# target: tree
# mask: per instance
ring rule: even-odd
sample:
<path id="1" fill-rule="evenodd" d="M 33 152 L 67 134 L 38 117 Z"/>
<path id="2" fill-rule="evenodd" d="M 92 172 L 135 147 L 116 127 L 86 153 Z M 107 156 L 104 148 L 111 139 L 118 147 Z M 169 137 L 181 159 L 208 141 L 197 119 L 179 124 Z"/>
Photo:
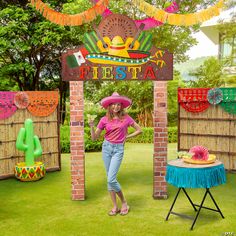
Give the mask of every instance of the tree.
<path id="1" fill-rule="evenodd" d="M 222 61 L 223 67 L 224 78 L 225 86 L 230 87 L 235 87 L 236 85 L 235 67 L 236 63 L 236 42 L 235 44 L 236 36 L 236 22 L 235 24 L 236 16 L 236 12 L 232 11 L 230 16 L 231 18 L 229 22 L 224 22 L 220 21 L 219 23 L 218 29 L 220 33 L 220 45 L 221 43 L 220 50 L 220 60 Z M 229 9 L 231 7 L 230 3 L 229 5 Z M 235 3 L 234 5 L 231 6 L 235 6 Z"/>
<path id="2" fill-rule="evenodd" d="M 178 92 L 177 88 L 180 87 L 182 88 L 185 87 L 185 83 L 181 80 L 181 77 L 180 72 L 179 72 L 175 70 L 174 73 L 174 78 L 172 81 L 168 81 L 167 91 L 168 93 L 168 126 L 175 126 L 177 125 L 178 113 L 177 115 L 178 109 Z"/>
<path id="3" fill-rule="evenodd" d="M 84 31 L 86 27 L 79 28 L 75 26 L 73 30 L 69 27 L 62 27 L 45 20 L 39 12 L 34 9 L 27 1 L 16 1 L 4 0 L 3 4 L 0 7 L 0 19 L 1 24 L 0 29 L 0 79 L 1 90 L 9 90 L 13 88 L 16 90 L 50 90 L 59 89 L 60 93 L 60 102 L 61 120 L 64 121 L 65 113 L 65 105 L 66 97 L 68 94 L 68 83 L 62 81 L 61 74 L 61 63 L 60 59 L 61 53 L 77 44 L 81 44 L 81 37 L 77 37 Z M 57 4 L 57 9 L 61 12 L 64 1 L 51 1 L 52 4 Z"/>
<path id="4" fill-rule="evenodd" d="M 222 66 L 217 58 L 213 57 L 210 57 L 210 58 L 204 61 L 203 65 L 202 65 L 192 72 L 188 74 L 196 77 L 196 80 L 192 80 L 189 82 L 190 86 L 190 87 L 203 88 L 219 87 L 223 85 L 224 85 L 224 81 L 222 77 L 223 73 L 222 72 Z"/>

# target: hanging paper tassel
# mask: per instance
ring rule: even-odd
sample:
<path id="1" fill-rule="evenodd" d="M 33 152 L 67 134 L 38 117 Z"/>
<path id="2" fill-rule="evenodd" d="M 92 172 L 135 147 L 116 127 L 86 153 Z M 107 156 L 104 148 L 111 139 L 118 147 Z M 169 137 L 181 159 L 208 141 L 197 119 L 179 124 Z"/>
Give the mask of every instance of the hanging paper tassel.
<path id="1" fill-rule="evenodd" d="M 156 20 L 163 22 L 165 22 L 172 25 L 180 25 L 187 26 L 196 24 L 201 23 L 210 19 L 211 17 L 219 15 L 219 11 L 223 6 L 223 1 L 225 0 L 220 0 L 218 3 L 213 6 L 209 7 L 210 8 L 201 11 L 201 12 L 186 14 L 178 14 L 168 13 L 160 9 L 158 9 L 143 0 L 132 0 L 132 3 L 135 5 L 142 11 L 147 15 L 152 17 Z"/>
<path id="2" fill-rule="evenodd" d="M 58 12 L 53 10 L 40 0 L 31 0 L 31 4 L 47 19 L 54 23 L 61 25 L 74 25 L 72 26 L 78 25 L 82 25 L 83 23 L 87 23 L 95 19 L 97 16 L 102 14 L 108 6 L 109 0 L 100 0 L 91 8 L 86 11 L 83 12 L 75 15 L 71 15 Z"/>

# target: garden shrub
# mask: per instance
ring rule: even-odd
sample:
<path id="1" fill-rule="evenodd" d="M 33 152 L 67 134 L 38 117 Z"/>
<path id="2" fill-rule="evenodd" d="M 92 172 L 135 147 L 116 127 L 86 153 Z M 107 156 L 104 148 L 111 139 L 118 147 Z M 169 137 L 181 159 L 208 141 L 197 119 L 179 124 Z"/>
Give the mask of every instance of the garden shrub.
<path id="1" fill-rule="evenodd" d="M 95 151 L 100 151 L 102 148 L 102 144 L 104 136 L 104 132 L 103 131 L 99 139 L 100 140 L 93 141 L 91 140 L 90 129 L 89 127 L 85 127 L 84 130 L 84 134 L 85 150 L 86 152 Z M 61 126 L 60 132 L 60 136 L 61 140 L 60 139 L 61 148 L 61 152 L 64 153 L 69 153 L 70 151 L 70 127 L 68 126 Z M 153 128 L 151 127 L 143 128 L 142 129 L 143 133 L 140 135 L 136 137 L 128 139 L 127 142 L 136 143 L 153 143 Z M 177 142 L 177 127 L 168 127 L 168 141 L 169 143 L 173 143 Z M 128 132 L 129 133 L 130 133 L 134 131 L 134 129 L 129 127 Z"/>
<path id="2" fill-rule="evenodd" d="M 61 153 L 70 153 L 70 127 L 67 125 L 63 125 L 65 126 L 60 126 L 60 141 Z"/>
<path id="3" fill-rule="evenodd" d="M 167 117 L 168 115 L 168 125 L 169 127 L 173 127 L 177 126 L 178 120 L 178 113 L 177 112 L 173 112 L 173 113 L 168 112 Z"/>
<path id="4" fill-rule="evenodd" d="M 171 143 L 176 143 L 178 140 L 178 129 L 175 125 L 175 127 L 168 127 L 168 142 Z"/>

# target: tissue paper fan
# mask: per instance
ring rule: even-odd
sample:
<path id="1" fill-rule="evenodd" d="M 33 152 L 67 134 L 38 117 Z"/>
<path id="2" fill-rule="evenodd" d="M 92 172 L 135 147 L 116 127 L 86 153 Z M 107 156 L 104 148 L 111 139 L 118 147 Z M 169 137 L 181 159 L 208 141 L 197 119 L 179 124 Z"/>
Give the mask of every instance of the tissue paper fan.
<path id="1" fill-rule="evenodd" d="M 189 152 L 194 153 L 194 155 L 192 157 L 193 160 L 202 160 L 204 161 L 208 159 L 209 155 L 208 149 L 205 147 L 198 145 L 199 146 L 195 146 L 190 149 Z"/>
<path id="2" fill-rule="evenodd" d="M 223 95 L 222 91 L 218 88 L 213 88 L 215 89 L 211 89 L 208 91 L 207 98 L 207 99 L 209 103 L 214 105 L 218 104 L 222 101 L 223 97 Z"/>

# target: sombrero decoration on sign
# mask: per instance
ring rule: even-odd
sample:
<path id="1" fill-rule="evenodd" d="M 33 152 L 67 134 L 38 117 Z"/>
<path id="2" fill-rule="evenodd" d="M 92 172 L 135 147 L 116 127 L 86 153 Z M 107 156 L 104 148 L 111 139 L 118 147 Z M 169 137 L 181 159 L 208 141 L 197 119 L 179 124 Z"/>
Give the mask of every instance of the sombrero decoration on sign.
<path id="1" fill-rule="evenodd" d="M 69 66 L 73 68 L 82 64 L 86 62 L 86 60 L 96 64 L 101 64 L 123 66 L 135 66 L 144 64 L 149 61 L 153 62 L 162 67 L 164 64 L 157 60 L 159 56 L 156 54 L 152 56 L 149 51 L 152 46 L 152 41 L 151 43 L 152 36 L 150 33 L 142 31 L 145 25 L 142 23 L 138 29 L 133 21 L 128 17 L 123 15 L 117 14 L 111 14 L 104 19 L 101 23 L 98 28 L 91 32 L 84 35 L 84 44 L 85 48 L 81 47 L 79 51 L 70 56 L 67 56 L 66 60 Z"/>
<path id="2" fill-rule="evenodd" d="M 108 51 L 109 52 L 101 53 L 103 54 L 97 53 L 98 54 L 93 53 L 86 56 L 86 59 L 92 62 L 93 63 L 103 64 L 118 65 L 125 65 L 127 66 L 132 65 L 136 65 L 145 64 L 150 58 L 150 52 L 132 50 L 128 50 L 129 47 L 127 43 L 128 42 L 124 43 L 123 39 L 119 36 L 115 36 L 111 42 L 109 42 Z"/>
<path id="3" fill-rule="evenodd" d="M 141 23 L 138 28 L 133 20 L 127 16 L 119 14 L 111 14 L 102 19 L 102 20 L 98 26 L 94 26 L 94 31 L 85 33 L 83 42 L 84 44 L 75 49 L 72 49 L 62 54 L 62 76 L 64 81 L 93 80 L 155 80 L 164 81 L 173 79 L 173 54 L 164 49 L 157 48 L 152 45 L 152 35 L 150 32 L 144 31 L 145 25 Z"/>
<path id="4" fill-rule="evenodd" d="M 136 28 L 134 21 L 127 17 L 119 14 L 112 14 L 107 16 L 104 21 L 100 24 L 98 29 L 94 32 L 85 35 L 85 45 L 86 49 L 90 52 L 85 58 L 93 63 L 101 64 L 120 65 L 128 66 L 145 64 L 151 59 L 149 51 L 151 47 L 151 40 L 152 36 L 150 33 L 146 33 L 142 32 L 145 25 L 144 24 L 140 25 L 139 29 Z M 96 49 L 95 52 L 91 50 L 90 51 L 91 47 Z M 93 41 L 92 37 L 94 37 L 96 41 Z"/>

